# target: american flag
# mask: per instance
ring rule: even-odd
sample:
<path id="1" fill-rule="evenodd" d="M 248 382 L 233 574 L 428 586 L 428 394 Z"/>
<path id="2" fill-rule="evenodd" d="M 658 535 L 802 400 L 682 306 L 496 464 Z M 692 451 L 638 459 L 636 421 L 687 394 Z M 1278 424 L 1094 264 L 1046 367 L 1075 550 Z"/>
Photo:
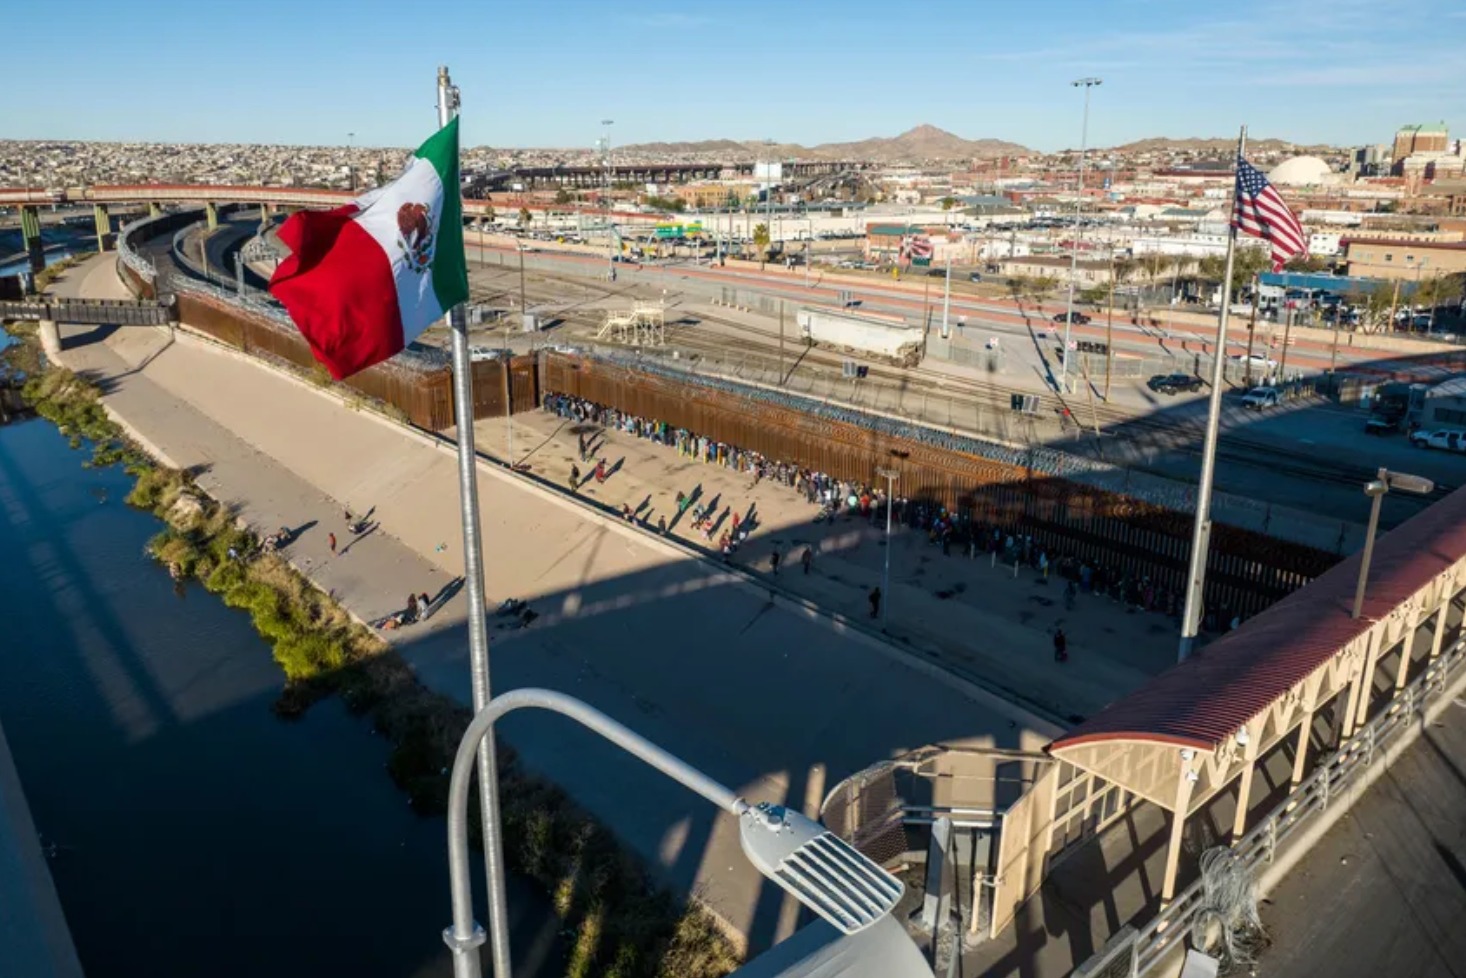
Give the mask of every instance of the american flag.
<path id="1" fill-rule="evenodd" d="M 1232 226 L 1246 234 L 1266 240 L 1270 243 L 1274 273 L 1280 271 L 1289 258 L 1308 254 L 1306 236 L 1300 224 L 1276 190 L 1260 171 L 1239 156 L 1238 163 Z"/>

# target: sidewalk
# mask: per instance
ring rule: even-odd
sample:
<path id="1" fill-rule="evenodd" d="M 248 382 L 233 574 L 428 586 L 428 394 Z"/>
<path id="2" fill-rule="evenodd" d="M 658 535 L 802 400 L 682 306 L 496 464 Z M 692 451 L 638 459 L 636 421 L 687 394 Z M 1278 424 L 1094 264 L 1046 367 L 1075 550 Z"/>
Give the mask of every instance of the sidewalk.
<path id="1" fill-rule="evenodd" d="M 835 782 L 877 761 L 929 743 L 958 742 L 1033 749 L 1050 740 L 1058 728 L 915 657 L 701 560 L 658 538 L 594 514 L 583 505 L 482 462 L 479 467 L 489 607 L 511 596 L 527 600 L 540 617 L 528 629 L 506 630 L 498 617 L 490 620 L 495 691 L 531 685 L 571 691 L 754 800 L 778 801 L 812 812 Z M 161 330 L 64 328 L 66 365 L 89 373 L 106 391 L 105 403 L 177 465 L 202 468 L 200 482 L 260 528 L 307 525 L 287 553 L 362 619 L 402 607 L 409 591 L 429 590 L 461 572 L 456 469 L 452 453 L 431 439 L 364 412 L 346 409 L 335 396 L 181 332 L 173 341 Z M 798 907 L 754 871 L 740 852 L 736 823 L 562 718 L 528 714 L 507 719 L 502 732 L 529 766 L 556 781 L 605 822 L 682 894 L 695 892 L 758 952 L 793 931 Z M 469 701 L 464 600 L 460 595 L 435 616 L 423 633 L 414 626 L 388 635 L 427 685 Z M 116 295 L 111 255 L 69 273 L 58 292 Z M 381 528 L 352 542 L 343 527 L 342 508 L 370 510 Z M 347 548 L 333 558 L 323 540 L 329 531 Z"/>
<path id="2" fill-rule="evenodd" d="M 979 677 L 984 684 L 1062 717 L 1087 716 L 1171 665 L 1175 654 L 1175 624 L 1160 614 L 1130 612 L 1106 598 L 1081 593 L 1072 612 L 1064 609 L 1064 582 L 1056 576 L 1045 584 L 1035 570 L 1000 565 L 987 554 L 971 560 L 955 551 L 947 557 L 919 531 L 897 526 L 892 540 L 892 589 L 882 630 L 896 640 L 937 653 L 939 660 Z M 576 463 L 578 425 L 540 410 L 513 418 L 515 461 L 541 477 L 568 485 L 570 465 L 578 464 L 586 483 L 580 492 L 617 514 L 627 504 L 650 528 L 666 517 L 672 537 L 714 553 L 733 512 L 757 514 L 755 533 L 735 554 L 735 564 L 769 575 L 771 554 L 781 554 L 780 584 L 787 589 L 852 618 L 869 619 L 869 589 L 880 585 L 884 558 L 884 526 L 841 515 L 834 524 L 812 522 L 817 510 L 791 488 L 767 482 L 754 486 L 750 475 L 681 457 L 674 449 L 620 432 L 607 432 L 595 453 L 615 471 L 603 486 L 588 478 L 594 463 Z M 691 528 L 691 513 L 675 521 L 678 491 L 691 495 L 717 513 L 718 528 L 711 543 Z M 488 419 L 475 424 L 479 448 L 503 457 L 508 449 L 504 419 Z M 1070 661 L 1055 663 L 1051 636 L 1062 627 L 1069 640 Z M 815 552 L 811 574 L 803 575 L 799 558 L 807 546 Z"/>

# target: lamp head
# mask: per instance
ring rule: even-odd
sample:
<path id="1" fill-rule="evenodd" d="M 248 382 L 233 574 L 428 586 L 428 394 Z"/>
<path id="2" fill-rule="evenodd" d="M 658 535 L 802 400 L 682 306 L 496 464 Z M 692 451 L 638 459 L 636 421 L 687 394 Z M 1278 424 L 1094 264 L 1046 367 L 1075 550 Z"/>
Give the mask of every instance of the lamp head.
<path id="1" fill-rule="evenodd" d="M 756 868 L 845 935 L 857 933 L 875 924 L 895 907 L 904 892 L 903 884 L 880 866 L 810 818 L 783 806 L 761 803 L 740 814 L 740 839 L 743 851 Z"/>

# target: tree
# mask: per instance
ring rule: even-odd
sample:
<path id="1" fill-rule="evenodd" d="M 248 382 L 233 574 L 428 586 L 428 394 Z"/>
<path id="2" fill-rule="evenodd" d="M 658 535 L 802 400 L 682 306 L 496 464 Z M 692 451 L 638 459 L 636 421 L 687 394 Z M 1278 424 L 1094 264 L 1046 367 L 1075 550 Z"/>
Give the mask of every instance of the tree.
<path id="1" fill-rule="evenodd" d="M 946 196 L 941 199 L 940 203 L 943 211 L 949 211 L 955 207 L 957 203 L 956 199 L 950 196 Z"/>
<path id="2" fill-rule="evenodd" d="M 1041 275 L 1029 280 L 1033 297 L 1041 307 L 1044 298 L 1054 293 L 1060 284 L 1058 277 L 1047 275 Z"/>
<path id="3" fill-rule="evenodd" d="M 1126 283 L 1134 273 L 1139 264 L 1132 258 L 1118 258 L 1113 261 L 1113 273 L 1116 283 Z"/>
<path id="4" fill-rule="evenodd" d="M 1106 285 L 1095 285 L 1084 289 L 1077 298 L 1082 302 L 1098 307 L 1102 306 L 1108 300 L 1109 290 Z"/>
<path id="5" fill-rule="evenodd" d="M 561 188 L 556 193 L 554 200 L 557 205 L 567 205 L 571 203 L 573 198 L 567 189 Z"/>
<path id="6" fill-rule="evenodd" d="M 1314 273 L 1326 271 L 1332 264 L 1331 260 L 1324 256 L 1316 256 L 1309 254 L 1301 256 L 1296 256 L 1288 261 L 1283 269 L 1288 272 L 1305 273 Z"/>
<path id="7" fill-rule="evenodd" d="M 521 228 L 528 228 L 532 221 L 532 216 L 527 207 L 521 207 L 518 216 L 518 223 Z"/>
<path id="8" fill-rule="evenodd" d="M 759 257 L 761 271 L 767 258 L 767 253 L 771 240 L 769 228 L 766 224 L 760 223 L 753 228 L 752 237 L 754 245 Z"/>

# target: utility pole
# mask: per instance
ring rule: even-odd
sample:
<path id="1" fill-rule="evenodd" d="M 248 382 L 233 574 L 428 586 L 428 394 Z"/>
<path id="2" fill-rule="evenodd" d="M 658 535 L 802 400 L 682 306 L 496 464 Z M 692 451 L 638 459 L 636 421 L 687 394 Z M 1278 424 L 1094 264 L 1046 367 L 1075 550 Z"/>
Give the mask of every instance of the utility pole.
<path id="1" fill-rule="evenodd" d="M 784 386 L 785 376 L 785 350 L 784 346 L 785 336 L 785 306 L 782 298 L 779 302 L 779 368 L 780 386 Z"/>
<path id="2" fill-rule="evenodd" d="M 1079 245 L 1081 234 L 1081 215 L 1087 144 L 1087 131 L 1091 89 L 1103 83 L 1100 78 L 1087 77 L 1071 83 L 1073 87 L 1082 87 L 1084 91 L 1084 107 L 1074 225 L 1074 239 L 1071 243 L 1071 264 L 1067 294 L 1067 308 L 1065 324 L 1063 352 L 1061 360 L 1060 395 L 1067 393 L 1067 377 L 1070 354 L 1070 340 L 1074 310 L 1074 301 Z"/>
<path id="3" fill-rule="evenodd" d="M 506 459 L 511 470 L 515 469 L 513 441 L 512 408 L 512 364 L 513 354 L 510 337 L 510 318 L 504 318 L 504 329 L 503 390 L 504 396 L 507 446 L 506 451 Z"/>
<path id="4" fill-rule="evenodd" d="M 1109 254 L 1109 296 L 1107 304 L 1106 342 L 1106 365 L 1103 398 L 1108 404 L 1110 393 L 1113 358 L 1113 343 L 1112 336 L 1114 299 L 1115 289 L 1114 250 L 1112 242 Z"/>
<path id="5" fill-rule="evenodd" d="M 519 262 L 519 274 L 520 312 L 522 316 L 527 313 L 526 285 L 525 272 L 525 247 L 522 241 L 518 241 L 517 247 Z"/>
<path id="6" fill-rule="evenodd" d="M 614 281 L 615 275 L 614 265 L 615 239 L 613 225 L 611 201 L 612 183 L 612 165 L 610 128 L 615 122 L 610 119 L 604 119 L 600 121 L 604 129 L 603 143 L 604 159 L 603 168 L 604 172 L 605 218 L 607 241 L 607 281 Z"/>
<path id="7" fill-rule="evenodd" d="M 1252 370 L 1253 345 L 1260 303 L 1260 277 L 1254 273 L 1252 285 L 1252 305 L 1248 329 L 1247 357 L 1245 364 L 1245 385 L 1250 389 L 1253 381 Z M 1220 356 L 1223 351 L 1217 351 Z"/>
<path id="8" fill-rule="evenodd" d="M 947 257 L 945 275 L 941 333 L 941 337 L 946 340 L 949 336 L 950 289 L 951 279 L 951 258 L 949 253 Z"/>
<path id="9" fill-rule="evenodd" d="M 1280 355 L 1279 370 L 1279 378 L 1281 382 L 1286 382 L 1286 362 L 1290 340 L 1291 328 L 1293 324 L 1296 311 L 1294 304 L 1290 303 L 1287 310 L 1283 348 Z"/>

